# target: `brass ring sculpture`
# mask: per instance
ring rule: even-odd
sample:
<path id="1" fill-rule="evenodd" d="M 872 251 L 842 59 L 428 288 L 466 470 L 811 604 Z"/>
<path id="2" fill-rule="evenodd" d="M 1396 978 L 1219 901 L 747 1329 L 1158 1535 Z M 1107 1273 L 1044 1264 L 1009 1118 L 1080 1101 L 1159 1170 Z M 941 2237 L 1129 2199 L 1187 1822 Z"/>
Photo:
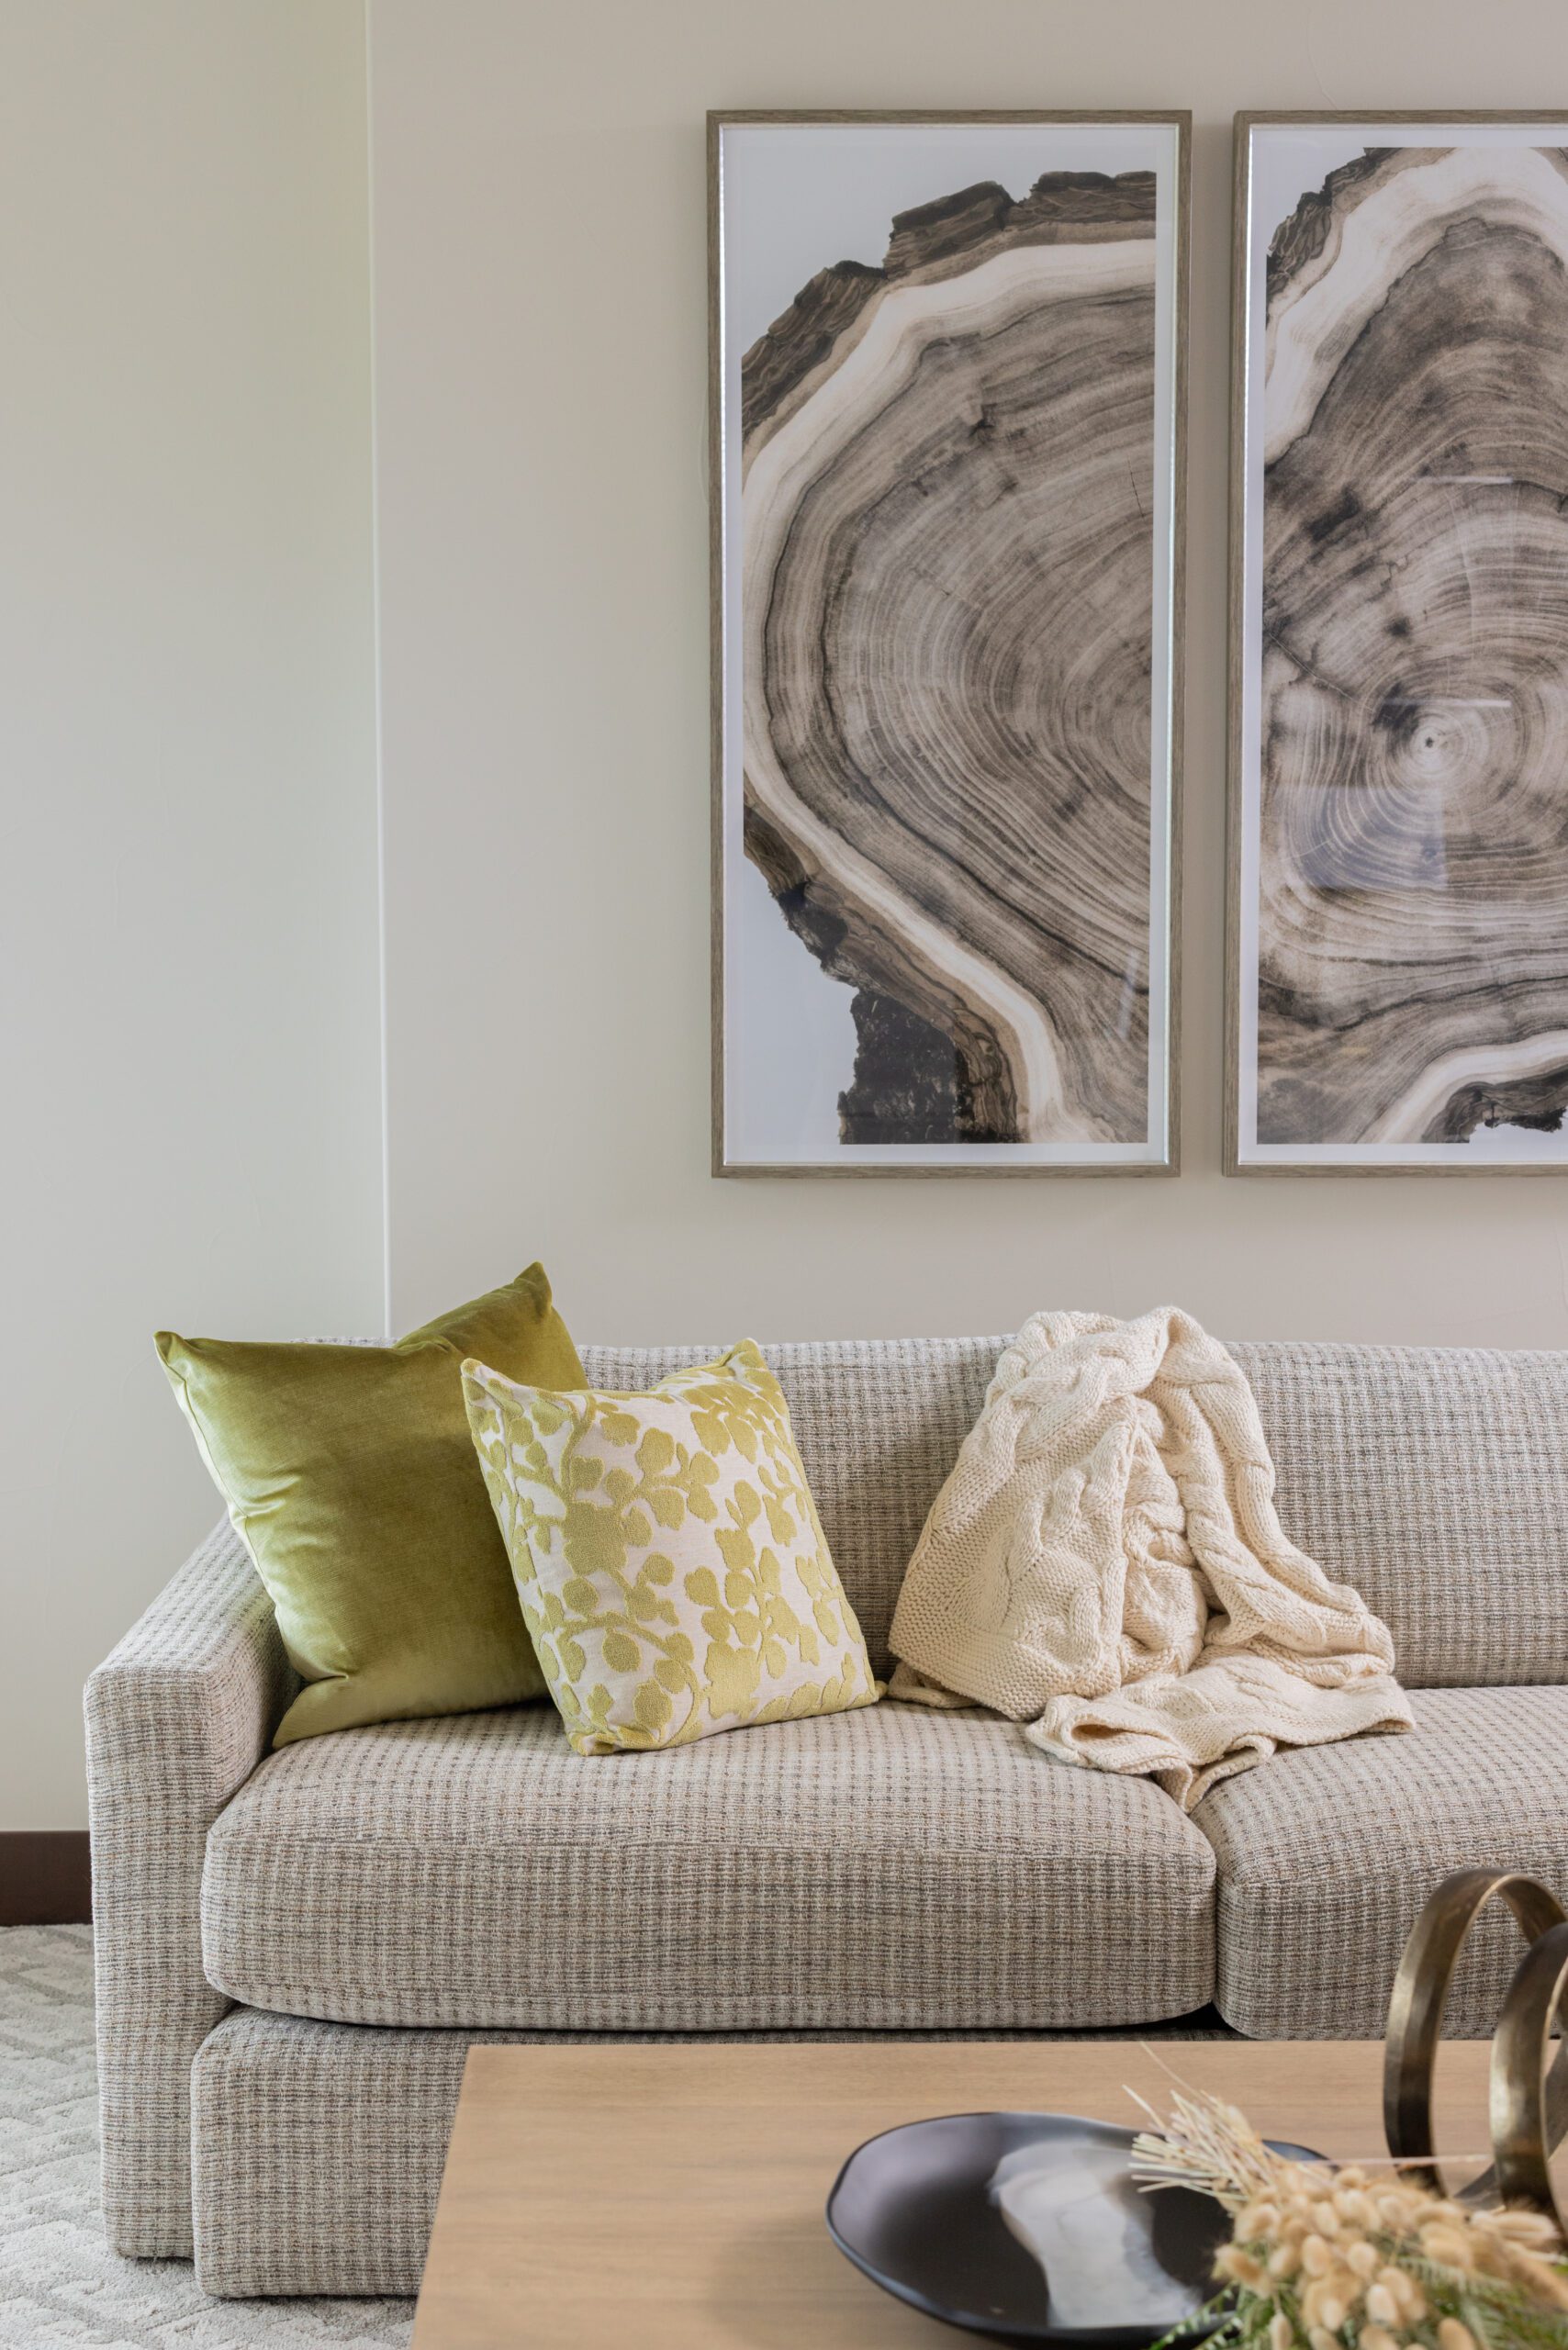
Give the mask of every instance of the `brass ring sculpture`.
<path id="1" fill-rule="evenodd" d="M 1568 1984 L 1568 1924 L 1558 1924 L 1537 1939 L 1517 1970 L 1493 2043 L 1489 2096 L 1490 2120 L 1498 2197 L 1506 2204 L 1529 2204 L 1548 2213 L 1564 2232 L 1550 2175 L 1550 2152 L 1565 2132 L 1560 2076 L 1568 2042 L 1562 2042 L 1550 2076 L 1545 2072 L 1553 2025 Z"/>
<path id="2" fill-rule="evenodd" d="M 1447 2191 L 1435 2155 L 1432 2124 L 1433 2076 L 1447 1999 L 1459 1958 L 1475 1919 L 1495 1897 L 1506 1904 L 1529 1945 L 1511 1984 L 1493 2047 L 1489 2106 L 1495 2165 L 1462 2190 L 1462 2199 L 1529 2203 L 1561 2222 L 1547 2167 L 1551 2151 L 1568 2132 L 1568 2040 L 1562 2043 L 1549 2076 L 1542 2076 L 1553 2020 L 1568 1982 L 1568 1918 L 1557 1897 L 1528 1874 L 1473 1867 L 1446 1877 L 1428 1899 L 1405 1948 L 1391 1998 L 1385 2044 L 1383 2112 L 1388 2146 L 1401 2175 Z"/>

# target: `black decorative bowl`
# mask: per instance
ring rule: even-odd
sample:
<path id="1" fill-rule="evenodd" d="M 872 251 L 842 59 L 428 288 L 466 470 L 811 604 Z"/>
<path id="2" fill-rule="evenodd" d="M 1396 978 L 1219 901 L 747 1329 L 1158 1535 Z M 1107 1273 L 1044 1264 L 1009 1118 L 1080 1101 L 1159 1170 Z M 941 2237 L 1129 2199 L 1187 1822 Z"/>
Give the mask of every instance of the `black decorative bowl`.
<path id="1" fill-rule="evenodd" d="M 1212 2259 L 1230 2232 L 1226 2213 L 1211 2197 L 1182 2187 L 1140 2190 L 1129 2177 L 1134 2132 L 1075 2117 L 1025 2112 L 987 2112 L 939 2117 L 896 2128 L 864 2143 L 846 2161 L 827 2200 L 827 2225 L 839 2249 L 876 2284 L 931 2317 L 1009 2343 L 1092 2344 L 1098 2350 L 1144 2350 L 1200 2309 L 1215 2289 Z M 1274 2150 L 1298 2159 L 1316 2159 L 1304 2148 L 1277 2144 Z"/>

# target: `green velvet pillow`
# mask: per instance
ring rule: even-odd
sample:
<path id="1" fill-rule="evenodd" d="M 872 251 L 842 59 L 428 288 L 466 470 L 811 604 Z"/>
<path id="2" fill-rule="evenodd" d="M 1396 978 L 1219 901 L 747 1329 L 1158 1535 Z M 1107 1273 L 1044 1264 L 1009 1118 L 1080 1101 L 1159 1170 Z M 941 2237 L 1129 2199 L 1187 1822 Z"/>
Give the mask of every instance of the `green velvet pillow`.
<path id="1" fill-rule="evenodd" d="M 306 1683 L 276 1730 L 274 1745 L 360 1724 L 495 1707 L 542 1695 L 545 1690 L 468 1431 L 460 1368 L 465 1357 L 478 1356 L 526 1384 L 571 1390 L 585 1383 L 582 1366 L 538 1264 L 509 1285 L 428 1324 L 392 1346 L 239 1343 L 157 1335 L 157 1347 L 204 1458 L 274 1604 L 288 1655 Z"/>

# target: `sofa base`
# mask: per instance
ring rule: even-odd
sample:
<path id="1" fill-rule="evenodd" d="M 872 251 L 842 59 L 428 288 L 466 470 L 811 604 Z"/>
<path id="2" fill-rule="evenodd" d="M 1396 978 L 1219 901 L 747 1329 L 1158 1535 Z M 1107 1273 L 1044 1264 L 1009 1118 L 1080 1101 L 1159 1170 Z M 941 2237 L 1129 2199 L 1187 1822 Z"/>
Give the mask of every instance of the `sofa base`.
<path id="1" fill-rule="evenodd" d="M 617 2034 L 397 2029 L 332 2024 L 238 2008 L 216 2027 L 197 2054 L 191 2078 L 195 2243 L 197 2282 L 222 2299 L 299 2295 L 412 2296 L 418 2289 L 467 2051 L 476 2042 L 599 2042 Z M 1235 2037 L 1207 2009 L 1174 2022 L 1095 2033 L 992 2031 L 972 2035 L 982 2040 L 1186 2040 Z M 755 2035 L 774 2041 L 826 2041 L 840 2036 L 819 2031 Z M 623 2038 L 677 2040 L 693 2035 L 647 2033 Z M 888 2035 L 952 2041 L 951 2032 Z"/>

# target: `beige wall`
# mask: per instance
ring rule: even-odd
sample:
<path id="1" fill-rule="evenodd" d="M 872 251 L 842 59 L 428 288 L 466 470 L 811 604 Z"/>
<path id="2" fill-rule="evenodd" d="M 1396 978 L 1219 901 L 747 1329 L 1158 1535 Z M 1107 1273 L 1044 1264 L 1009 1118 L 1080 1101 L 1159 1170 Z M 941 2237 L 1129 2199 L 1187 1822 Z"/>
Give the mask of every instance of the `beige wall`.
<path id="1" fill-rule="evenodd" d="M 381 1326 L 381 1276 L 363 15 L 355 0 L 10 0 L 0 17 L 0 782 L 3 797 L 0 1228 L 5 1232 L 0 1827 L 70 1827 L 82 1819 L 81 1681 L 218 1512 L 150 1344 L 158 1324 L 260 1335 Z"/>
<path id="2" fill-rule="evenodd" d="M 1515 105 L 1550 98 L 1562 25 L 1552 0 L 1316 0 L 1295 9 L 1248 0 L 607 0 L 554 9 L 507 0 L 371 0 L 388 986 L 390 1262 L 398 1326 L 543 1254 L 578 1331 L 602 1337 L 999 1329 L 1045 1301 L 1133 1307 L 1176 1296 L 1224 1332 L 1568 1344 L 1568 1191 L 1552 1181 L 1222 1180 L 1217 1170 L 1228 117 L 1237 106 Z M 0 18 L 0 469 L 5 1059 L 7 1363 L 0 1408 L 9 1684 L 0 1717 L 0 1826 L 67 1826 L 80 1818 L 79 1682 L 215 1511 L 147 1344 L 158 1322 L 263 1336 L 382 1323 L 363 28 L 358 0 L 15 0 Z M 1183 1177 L 1174 1182 L 714 1183 L 707 1172 L 707 746 L 701 115 L 708 105 L 1193 105 L 1195 114 Z"/>
<path id="3" fill-rule="evenodd" d="M 485 0 L 371 0 L 394 1318 L 402 1326 L 543 1252 L 575 1327 L 595 1338 L 1002 1330 L 1044 1303 L 1127 1310 L 1175 1297 L 1223 1332 L 1526 1345 L 1568 1343 L 1568 1179 L 1222 1179 L 1219 1164 L 1229 118 L 1238 106 L 1518 106 L 1543 101 L 1562 55 L 1562 15 L 1551 0 L 666 0 L 546 9 Z M 713 1181 L 707 1171 L 707 748 L 702 112 L 710 106 L 1193 106 L 1195 118 L 1182 1176 L 1177 1181 Z"/>

